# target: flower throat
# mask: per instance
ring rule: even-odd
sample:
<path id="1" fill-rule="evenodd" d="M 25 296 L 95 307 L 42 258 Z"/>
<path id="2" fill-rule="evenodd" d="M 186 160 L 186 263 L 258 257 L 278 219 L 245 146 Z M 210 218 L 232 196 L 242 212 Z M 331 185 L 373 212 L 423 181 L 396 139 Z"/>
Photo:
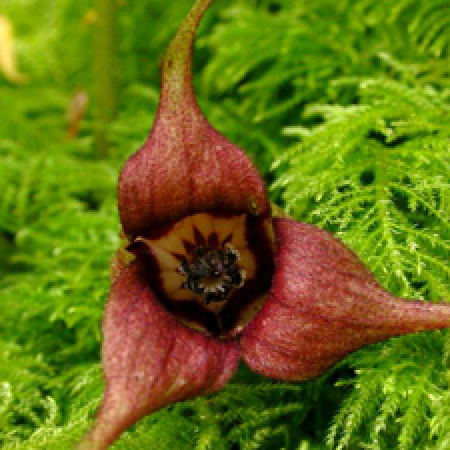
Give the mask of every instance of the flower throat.
<path id="1" fill-rule="evenodd" d="M 225 300 L 233 288 L 242 285 L 245 278 L 245 270 L 239 268 L 237 261 L 239 257 L 238 251 L 233 249 L 230 245 L 226 245 L 221 248 L 217 249 L 206 246 L 201 246 L 195 249 L 191 263 L 188 264 L 186 260 L 182 262 L 178 270 L 182 274 L 186 275 L 186 281 L 183 282 L 183 287 L 189 289 L 195 294 L 200 295 L 204 304 L 207 305 L 212 302 L 221 302 Z"/>
<path id="2" fill-rule="evenodd" d="M 275 242 L 271 223 L 269 219 L 245 214 L 223 216 L 210 213 L 200 213 L 185 217 L 180 221 L 155 231 L 150 235 L 136 237 L 128 248 L 136 257 L 142 276 L 148 283 L 159 299 L 172 314 L 187 326 L 205 333 L 225 338 L 236 335 L 255 315 L 266 301 L 274 270 L 273 259 Z"/>

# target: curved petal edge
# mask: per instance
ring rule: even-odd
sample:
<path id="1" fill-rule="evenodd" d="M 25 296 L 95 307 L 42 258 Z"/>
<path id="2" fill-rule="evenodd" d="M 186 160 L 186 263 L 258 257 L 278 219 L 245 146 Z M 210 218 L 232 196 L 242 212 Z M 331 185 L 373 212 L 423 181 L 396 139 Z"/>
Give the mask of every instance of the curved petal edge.
<path id="1" fill-rule="evenodd" d="M 241 337 L 240 343 L 243 360 L 252 370 L 273 378 L 288 380 L 306 380 L 317 376 L 351 352 L 371 343 L 412 332 L 450 327 L 450 304 L 433 304 L 397 298 L 381 288 L 373 276 L 355 254 L 329 233 L 314 226 L 283 219 L 273 219 L 277 239 L 276 268 L 270 296 L 264 307 L 244 331 Z"/>
<path id="2" fill-rule="evenodd" d="M 92 430 L 85 438 L 79 449 L 97 450 L 106 448 L 129 426 L 145 415 L 178 401 L 213 392 L 221 388 L 236 370 L 238 355 L 237 344 L 233 341 L 218 341 L 186 328 L 178 322 L 164 309 L 146 283 L 135 264 L 131 263 L 129 267 L 124 269 L 117 278 L 111 289 L 109 300 L 105 309 L 103 328 L 104 336 L 102 361 L 106 385 L 103 402 Z"/>
<path id="3" fill-rule="evenodd" d="M 168 47 L 162 66 L 160 101 L 153 126 L 147 140 L 140 150 L 129 158 L 120 174 L 118 193 L 120 218 L 125 232 L 130 236 L 144 235 L 154 227 L 178 221 L 186 216 L 202 212 L 237 214 L 246 213 L 265 216 L 270 215 L 270 207 L 264 183 L 255 167 L 245 153 L 223 136 L 210 125 L 197 104 L 192 83 L 192 46 L 198 24 L 203 13 L 210 4 L 211 0 L 197 0 Z"/>

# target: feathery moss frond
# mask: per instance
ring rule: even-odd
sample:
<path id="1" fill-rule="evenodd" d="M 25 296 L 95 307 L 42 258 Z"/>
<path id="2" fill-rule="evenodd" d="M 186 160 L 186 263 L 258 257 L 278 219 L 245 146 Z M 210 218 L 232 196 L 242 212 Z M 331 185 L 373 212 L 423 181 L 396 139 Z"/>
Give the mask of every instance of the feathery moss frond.
<path id="1" fill-rule="evenodd" d="M 273 186 L 284 188 L 284 197 L 288 211 L 296 217 L 335 231 L 365 259 L 385 286 L 400 295 L 439 299 L 449 297 L 447 255 L 450 248 L 448 220 L 448 173 L 449 169 L 447 116 L 450 110 L 443 97 L 432 89 L 408 88 L 399 83 L 380 79 L 372 79 L 359 82 L 360 105 L 347 107 L 326 105 L 311 106 L 305 114 L 322 116 L 327 121 L 304 136 L 303 128 L 289 127 L 284 132 L 302 137 L 301 143 L 291 148 L 276 164 L 287 163 L 288 167 Z"/>
<path id="2" fill-rule="evenodd" d="M 334 418 L 327 437 L 329 447 L 339 449 L 354 448 L 355 444 L 362 448 L 382 450 L 392 448 L 404 450 L 415 448 L 432 448 L 433 434 L 444 425 L 443 418 L 433 420 L 432 409 L 439 403 L 440 407 L 447 409 L 445 398 L 447 396 L 448 382 L 445 375 L 446 365 L 443 356 L 443 332 L 434 332 L 401 338 L 392 339 L 388 343 L 377 345 L 378 351 L 363 350 L 351 356 L 348 361 L 355 369 L 358 376 L 349 382 L 354 388 L 341 407 L 339 412 Z"/>
<path id="3" fill-rule="evenodd" d="M 271 196 L 297 218 L 334 231 L 361 256 L 385 287 L 398 295 L 449 301 L 449 68 L 448 64 L 450 16 L 446 0 L 360 0 L 354 1 L 219 0 L 203 20 L 195 53 L 195 83 L 200 105 L 214 126 L 251 154 L 272 189 Z M 4 0 L 0 10 L 14 26 L 19 67 L 29 77 L 26 85 L 12 86 L 0 75 L 0 300 L 0 447 L 24 450 L 71 449 L 91 423 L 102 396 L 103 385 L 100 364 L 101 313 L 109 288 L 109 261 L 119 242 L 115 183 L 122 162 L 143 143 L 152 123 L 158 100 L 158 65 L 166 44 L 191 4 L 191 0 L 118 2 L 120 36 L 119 115 L 107 128 L 111 151 L 108 159 L 98 160 L 94 147 L 95 109 L 100 107 L 92 96 L 92 29 L 96 19 L 91 0 Z M 209 449 L 314 450 L 328 448 L 404 449 L 417 448 L 445 450 L 450 447 L 449 332 L 436 332 L 401 338 L 357 352 L 315 381 L 300 384 L 272 383 L 241 367 L 230 383 L 217 395 L 180 403 L 143 419 L 122 436 L 113 448 Z M 76 137 L 69 140 L 67 110 L 74 91 L 84 90 L 90 101 Z"/>

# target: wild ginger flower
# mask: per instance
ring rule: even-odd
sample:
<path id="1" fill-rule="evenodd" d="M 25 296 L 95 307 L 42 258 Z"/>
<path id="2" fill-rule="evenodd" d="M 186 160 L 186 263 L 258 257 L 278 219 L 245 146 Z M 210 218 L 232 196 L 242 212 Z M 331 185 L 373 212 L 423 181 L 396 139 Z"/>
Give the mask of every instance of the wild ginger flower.
<path id="1" fill-rule="evenodd" d="M 244 153 L 222 136 L 209 124 L 196 103 L 191 80 L 191 52 L 197 24 L 211 0 L 197 0 L 169 47 L 163 60 L 160 104 L 151 133 L 142 148 L 127 160 L 119 179 L 119 211 L 127 246 L 116 258 L 110 296 L 104 312 L 103 368 L 106 386 L 103 402 L 93 429 L 79 447 L 85 449 L 105 449 L 130 425 L 143 416 L 174 402 L 213 392 L 223 387 L 235 371 L 240 358 L 254 371 L 275 379 L 299 381 L 315 377 L 348 354 L 365 345 L 401 334 L 450 326 L 450 309 L 448 305 L 433 305 L 399 299 L 384 291 L 354 253 L 328 233 L 313 226 L 271 216 L 270 206 L 262 179 Z"/>

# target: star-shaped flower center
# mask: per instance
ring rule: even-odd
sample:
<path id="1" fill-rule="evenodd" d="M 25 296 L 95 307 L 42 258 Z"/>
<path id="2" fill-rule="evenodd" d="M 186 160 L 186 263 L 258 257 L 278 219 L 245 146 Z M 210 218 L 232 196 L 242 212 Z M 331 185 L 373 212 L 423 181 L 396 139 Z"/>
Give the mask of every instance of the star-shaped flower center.
<path id="1" fill-rule="evenodd" d="M 181 273 L 186 275 L 186 279 L 182 286 L 201 296 L 205 305 L 207 305 L 212 302 L 222 302 L 227 298 L 233 288 L 237 286 L 242 286 L 245 279 L 245 270 L 240 268 L 237 260 L 240 259 L 239 252 L 232 249 L 231 245 L 225 244 L 221 248 L 217 248 L 206 246 L 200 246 L 196 248 L 192 255 L 191 262 L 183 260 L 178 270 Z"/>
<path id="2" fill-rule="evenodd" d="M 151 236 L 137 237 L 128 249 L 136 255 L 142 274 L 148 281 L 168 310 L 184 323 L 192 328 L 223 338 L 233 336 L 240 332 L 261 308 L 267 296 L 273 273 L 274 237 L 270 220 L 246 215 L 236 215 L 222 216 L 205 213 L 201 213 L 187 217 L 172 225 L 157 231 Z"/>

